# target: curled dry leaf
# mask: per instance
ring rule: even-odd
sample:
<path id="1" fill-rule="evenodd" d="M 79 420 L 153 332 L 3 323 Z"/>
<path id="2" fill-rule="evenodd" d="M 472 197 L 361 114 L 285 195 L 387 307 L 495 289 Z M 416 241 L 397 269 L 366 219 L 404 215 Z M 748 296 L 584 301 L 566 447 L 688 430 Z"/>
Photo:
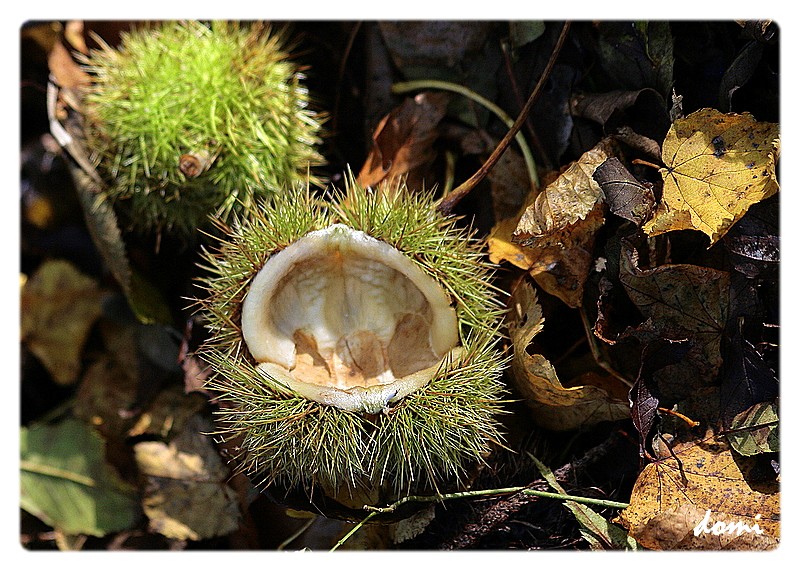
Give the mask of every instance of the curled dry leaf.
<path id="1" fill-rule="evenodd" d="M 67 385 L 76 381 L 80 372 L 83 348 L 91 328 L 101 313 L 105 294 L 100 288 L 96 281 L 82 273 L 70 263 L 64 260 L 45 261 L 24 284 L 21 294 L 21 340 L 42 363 L 57 383 Z"/>
<path id="2" fill-rule="evenodd" d="M 675 230 L 695 229 L 704 232 L 714 244 L 746 213 L 750 206 L 775 194 L 779 189 L 776 174 L 776 164 L 780 150 L 778 123 L 757 122 L 750 114 L 724 114 L 712 109 L 702 109 L 674 122 L 662 146 L 662 157 L 666 167 L 660 170 L 664 181 L 663 196 L 654 216 L 643 228 L 651 236 Z"/>
<path id="3" fill-rule="evenodd" d="M 555 369 L 542 354 L 529 354 L 527 349 L 533 338 L 543 329 L 544 319 L 533 287 L 523 282 L 512 294 L 508 322 L 509 331 L 514 350 L 512 365 L 512 377 L 518 389 L 533 412 L 534 420 L 540 425 L 550 430 L 573 430 L 601 422 L 623 419 L 629 417 L 629 407 L 625 395 L 613 396 L 604 388 L 590 384 L 565 387 L 559 380 Z M 590 377 L 581 377 L 584 381 Z"/>
<path id="4" fill-rule="evenodd" d="M 574 162 L 552 183 L 547 186 L 523 212 L 511 236 L 511 241 L 521 246 L 518 251 L 498 243 L 504 237 L 499 232 L 494 235 L 494 258 L 518 258 L 513 263 L 518 264 L 528 260 L 532 262 L 527 268 L 540 287 L 549 293 L 558 297 L 571 307 L 581 307 L 584 285 L 593 265 L 593 252 L 596 232 L 604 225 L 604 207 L 602 190 L 592 176 L 596 168 L 614 153 L 613 143 L 609 139 L 605 139 Z"/>
<path id="5" fill-rule="evenodd" d="M 363 186 L 374 186 L 383 181 L 388 181 L 405 176 L 409 187 L 421 190 L 428 170 L 437 155 L 432 145 L 438 136 L 438 124 L 445 115 L 449 98 L 446 94 L 424 92 L 406 100 L 384 117 L 376 128 L 372 138 L 372 147 L 356 180 Z"/>
<path id="6" fill-rule="evenodd" d="M 639 182 L 616 157 L 610 157 L 597 167 L 593 175 L 594 180 L 598 183 L 605 194 L 605 198 L 611 212 L 640 226 L 649 218 L 655 205 L 655 200 L 652 189 Z"/>
<path id="7" fill-rule="evenodd" d="M 673 448 L 674 456 L 669 455 L 645 467 L 636 481 L 629 506 L 620 514 L 619 521 L 639 543 L 649 549 L 761 550 L 777 547 L 780 533 L 780 504 L 779 483 L 774 480 L 751 481 L 725 444 L 711 436 L 699 441 L 679 444 Z"/>
<path id="8" fill-rule="evenodd" d="M 543 244 L 553 244 L 568 245 L 574 239 L 573 235 L 576 225 L 585 219 L 602 204 L 603 197 L 601 189 L 592 176 L 596 168 L 611 156 L 615 155 L 613 144 L 609 139 L 605 139 L 574 162 L 552 183 L 547 186 L 525 210 L 514 233 L 514 238 L 517 242 L 534 247 Z"/>

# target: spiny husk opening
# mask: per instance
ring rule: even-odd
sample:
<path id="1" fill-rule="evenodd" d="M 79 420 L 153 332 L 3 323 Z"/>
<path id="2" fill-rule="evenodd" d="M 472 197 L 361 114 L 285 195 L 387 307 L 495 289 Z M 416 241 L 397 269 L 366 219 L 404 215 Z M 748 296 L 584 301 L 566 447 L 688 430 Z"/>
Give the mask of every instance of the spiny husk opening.
<path id="1" fill-rule="evenodd" d="M 343 192 L 333 190 L 328 200 L 317 200 L 306 190 L 297 188 L 231 225 L 218 251 L 205 253 L 209 277 L 202 281 L 208 296 L 200 302 L 208 316 L 212 338 L 200 353 L 214 371 L 206 386 L 219 396 L 218 424 L 220 437 L 237 441 L 237 463 L 257 484 L 312 488 L 318 486 L 329 493 L 376 485 L 396 494 L 459 484 L 472 466 L 481 461 L 501 439 L 497 417 L 501 413 L 504 391 L 500 378 L 507 362 L 499 345 L 502 308 L 491 280 L 493 271 L 469 231 L 459 227 L 456 220 L 436 213 L 430 194 L 409 192 L 402 186 L 383 193 L 361 188 L 351 178 Z M 333 224 L 344 224 L 384 242 L 402 252 L 451 296 L 458 319 L 459 352 L 443 360 L 428 383 L 376 414 L 365 414 L 324 405 L 303 397 L 261 374 L 243 339 L 241 329 L 241 307 L 251 282 L 270 257 L 309 233 Z"/>

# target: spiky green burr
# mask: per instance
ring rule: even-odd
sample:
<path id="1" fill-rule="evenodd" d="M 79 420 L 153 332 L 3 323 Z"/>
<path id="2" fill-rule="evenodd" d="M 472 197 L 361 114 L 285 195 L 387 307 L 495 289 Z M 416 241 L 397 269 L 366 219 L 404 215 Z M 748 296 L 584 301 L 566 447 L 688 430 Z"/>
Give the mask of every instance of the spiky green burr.
<path id="1" fill-rule="evenodd" d="M 200 353 L 214 371 L 206 386 L 219 398 L 218 424 L 221 436 L 233 442 L 239 466 L 257 484 L 304 490 L 309 496 L 320 491 L 331 497 L 358 495 L 379 501 L 422 490 L 441 490 L 462 484 L 470 469 L 478 465 L 501 439 L 498 420 L 504 395 L 501 376 L 506 363 L 500 341 L 501 306 L 492 282 L 492 268 L 485 260 L 478 242 L 452 218 L 437 214 L 429 194 L 410 193 L 403 186 L 376 192 L 349 181 L 346 189 L 320 201 L 302 189 L 284 193 L 228 227 L 219 249 L 206 255 L 205 298 L 199 302 L 208 317 L 212 337 Z M 271 315 L 263 335 L 271 340 L 266 352 L 295 339 L 296 363 L 283 369 L 252 348 L 264 339 L 249 333 L 248 312 L 258 317 Z M 274 295 L 256 308 L 246 302 L 248 295 L 264 297 L 251 291 L 260 279 L 273 283 Z M 303 394 L 295 388 L 321 372 L 332 384 Z M 342 258 L 348 287 L 336 287 L 335 260 Z M 352 357 L 358 368 L 335 378 L 331 371 Z M 347 388 L 347 379 L 363 375 L 369 388 Z M 384 330 L 397 319 L 394 333 L 360 331 L 371 326 Z M 367 353 L 381 338 L 389 341 L 374 357 Z M 453 338 L 448 341 L 448 310 L 453 313 Z M 363 372 L 376 361 L 384 363 L 376 374 Z M 384 272 L 380 265 L 384 261 L 395 268 Z M 328 294 L 335 297 L 331 303 L 319 300 Z M 396 285 L 382 293 L 386 280 Z M 305 324 L 293 336 L 294 323 Z M 448 303 L 437 305 L 440 294 Z M 283 326 L 289 333 L 273 333 Z M 317 314 L 323 325 L 312 322 Z"/>
<path id="2" fill-rule="evenodd" d="M 118 50 L 107 46 L 91 52 L 85 66 L 93 80 L 84 97 L 85 135 L 97 168 L 107 183 L 106 194 L 124 214 L 131 228 L 188 235 L 208 225 L 209 216 L 222 219 L 296 183 L 316 181 L 312 169 L 324 162 L 318 151 L 321 115 L 314 111 L 298 65 L 289 59 L 284 35 L 257 24 L 223 22 L 167 21 L 142 25 L 122 35 Z"/>

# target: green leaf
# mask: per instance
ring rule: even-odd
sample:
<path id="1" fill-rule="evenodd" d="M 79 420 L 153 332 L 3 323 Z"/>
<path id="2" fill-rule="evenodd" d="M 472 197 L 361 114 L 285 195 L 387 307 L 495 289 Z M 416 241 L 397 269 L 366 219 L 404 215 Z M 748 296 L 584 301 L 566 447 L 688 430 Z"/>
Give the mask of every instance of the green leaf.
<path id="1" fill-rule="evenodd" d="M 139 516 L 138 501 L 134 490 L 120 479 L 112 467 L 106 463 L 102 438 L 88 426 L 75 419 L 68 419 L 56 424 L 21 428 L 20 439 L 21 461 L 21 507 L 52 527 L 66 534 L 80 534 L 103 536 L 113 532 L 131 528 Z"/>
<path id="2" fill-rule="evenodd" d="M 591 546 L 592 550 L 616 549 L 621 550 L 635 550 L 639 549 L 637 542 L 622 528 L 608 521 L 588 506 L 572 501 L 567 500 L 563 503 L 573 514 L 580 525 L 581 534 Z M 529 457 L 533 460 L 542 476 L 549 485 L 559 493 L 566 494 L 565 490 L 557 481 L 551 470 L 539 460 L 529 453 Z"/>
<path id="3" fill-rule="evenodd" d="M 744 456 L 750 456 L 762 453 L 779 452 L 778 413 L 778 403 L 777 399 L 773 402 L 765 402 L 757 403 L 736 416 L 731 424 L 731 431 L 728 435 L 728 440 L 735 451 Z"/>

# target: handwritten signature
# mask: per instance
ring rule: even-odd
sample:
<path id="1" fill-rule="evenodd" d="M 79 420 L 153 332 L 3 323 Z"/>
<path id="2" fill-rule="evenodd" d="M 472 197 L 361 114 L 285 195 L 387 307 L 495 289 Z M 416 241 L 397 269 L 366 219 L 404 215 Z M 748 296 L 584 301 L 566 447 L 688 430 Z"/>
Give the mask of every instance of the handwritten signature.
<path id="1" fill-rule="evenodd" d="M 760 535 L 764 534 L 764 530 L 759 526 L 758 521 L 762 518 L 761 514 L 757 514 L 754 518 L 756 521 L 752 526 L 740 520 L 735 522 L 728 522 L 720 520 L 711 522 L 711 510 L 706 510 L 704 518 L 694 527 L 694 535 L 698 536 L 703 533 L 710 533 L 717 536 L 724 535 L 730 535 L 741 536 L 742 534 L 749 533 Z"/>

